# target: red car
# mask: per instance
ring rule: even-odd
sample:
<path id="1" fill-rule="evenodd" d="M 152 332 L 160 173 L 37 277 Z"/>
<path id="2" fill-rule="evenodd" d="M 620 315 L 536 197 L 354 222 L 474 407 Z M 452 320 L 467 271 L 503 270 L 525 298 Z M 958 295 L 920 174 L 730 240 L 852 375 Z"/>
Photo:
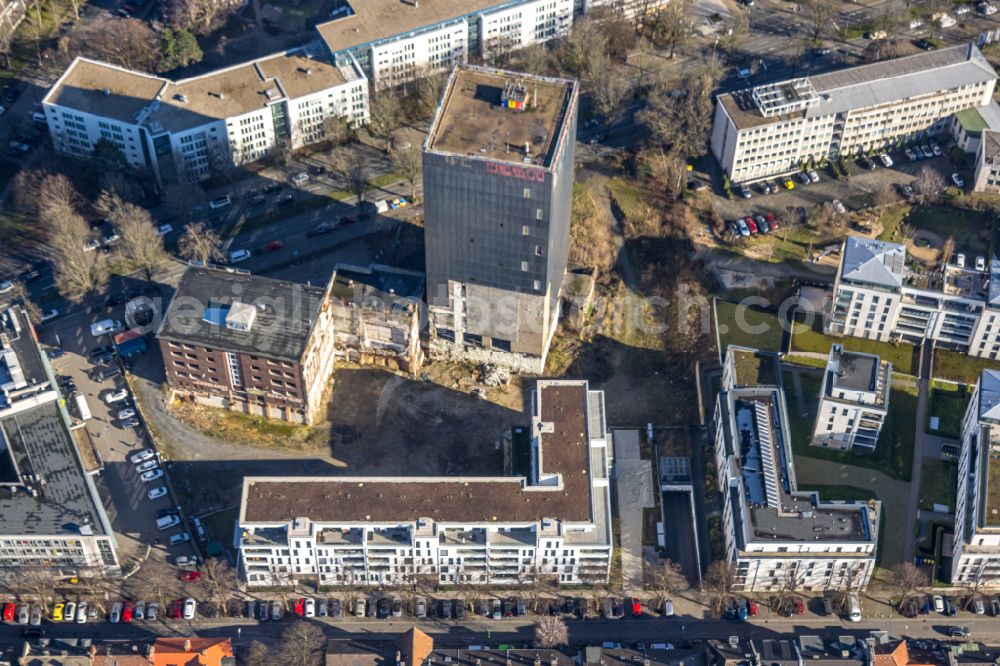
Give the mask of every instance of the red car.
<path id="1" fill-rule="evenodd" d="M 16 604 L 12 603 L 6 603 L 3 608 L 3 622 L 13 622 L 15 617 Z"/>
<path id="2" fill-rule="evenodd" d="M 266 244 L 265 248 L 267 252 L 272 252 L 280 250 L 284 247 L 284 242 L 281 240 L 272 240 Z"/>
<path id="3" fill-rule="evenodd" d="M 795 615 L 801 615 L 805 613 L 805 608 L 803 600 L 800 598 L 796 598 L 795 603 Z"/>
<path id="4" fill-rule="evenodd" d="M 640 617 L 642 613 L 641 603 L 638 598 L 632 597 L 630 600 L 631 613 L 633 617 Z"/>
<path id="5" fill-rule="evenodd" d="M 133 602 L 125 602 L 122 610 L 121 621 L 124 623 L 131 623 L 133 617 L 133 613 L 134 607 Z"/>
<path id="6" fill-rule="evenodd" d="M 299 599 L 294 602 L 294 612 L 297 617 L 304 617 L 304 607 L 305 601 L 304 597 Z"/>
<path id="7" fill-rule="evenodd" d="M 758 605 L 756 601 L 751 600 L 749 603 L 749 616 L 753 617 L 757 616 L 758 610 Z"/>
<path id="8" fill-rule="evenodd" d="M 180 580 L 186 582 L 191 582 L 199 580 L 202 576 L 202 572 L 198 571 L 183 571 L 180 575 Z"/>
<path id="9" fill-rule="evenodd" d="M 779 223 L 775 215 L 769 213 L 764 217 L 774 231 L 779 228 Z"/>
<path id="10" fill-rule="evenodd" d="M 744 220 L 752 235 L 758 233 L 758 228 L 755 221 L 750 217 L 746 217 Z"/>
<path id="11" fill-rule="evenodd" d="M 173 619 L 183 619 L 183 601 L 178 600 L 172 603 L 169 614 L 169 617 Z"/>

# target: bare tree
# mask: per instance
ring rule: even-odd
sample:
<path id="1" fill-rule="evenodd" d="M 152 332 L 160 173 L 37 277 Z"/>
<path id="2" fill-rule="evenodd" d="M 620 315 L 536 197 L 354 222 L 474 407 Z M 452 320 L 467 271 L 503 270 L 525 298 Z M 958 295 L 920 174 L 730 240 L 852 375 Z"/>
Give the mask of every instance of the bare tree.
<path id="1" fill-rule="evenodd" d="M 898 232 L 901 238 L 904 242 L 913 240 L 915 236 L 916 232 L 916 228 L 912 225 L 905 222 L 900 225 Z"/>
<path id="2" fill-rule="evenodd" d="M 591 91 L 595 109 L 604 119 L 609 126 L 620 118 L 624 110 L 624 103 L 629 92 L 628 81 L 608 65 L 592 73 L 590 80 Z"/>
<path id="3" fill-rule="evenodd" d="M 655 26 L 655 39 L 661 43 L 665 48 L 669 49 L 668 58 L 673 59 L 677 51 L 684 48 L 691 39 L 693 32 L 693 25 L 690 18 L 693 15 L 689 0 L 673 0 L 659 13 Z"/>
<path id="4" fill-rule="evenodd" d="M 393 150 L 392 159 L 394 169 L 406 180 L 409 185 L 409 197 L 411 201 L 415 201 L 416 194 L 415 190 L 416 186 L 416 182 L 422 171 L 422 151 L 419 145 L 410 144 L 405 147 Z"/>
<path id="5" fill-rule="evenodd" d="M 26 596 L 30 597 L 41 606 L 43 613 L 47 612 L 49 602 L 56 584 L 57 578 L 53 569 L 46 566 L 28 566 L 18 570 L 17 578 L 18 596 L 22 598 Z"/>
<path id="6" fill-rule="evenodd" d="M 254 639 L 248 647 L 244 658 L 246 666 L 271 666 L 275 663 L 273 658 L 267 645 Z"/>
<path id="7" fill-rule="evenodd" d="M 917 173 L 912 185 L 914 189 L 921 197 L 922 201 L 933 198 L 940 194 L 947 186 L 945 179 L 937 170 L 930 166 L 924 165 Z"/>
<path id="8" fill-rule="evenodd" d="M 333 147 L 339 147 L 350 141 L 353 133 L 352 129 L 346 118 L 332 114 L 323 120 L 323 130 L 325 139 L 330 142 Z"/>
<path id="9" fill-rule="evenodd" d="M 736 571 L 735 566 L 731 561 L 717 560 L 710 563 L 706 571 L 704 582 L 704 588 L 710 599 L 714 612 L 719 613 L 733 591 L 736 579 Z"/>
<path id="10" fill-rule="evenodd" d="M 187 29 L 199 35 L 206 35 L 218 29 L 244 6 L 243 0 L 168 0 L 163 13 L 168 24 L 175 29 Z"/>
<path id="11" fill-rule="evenodd" d="M 688 589 L 689 585 L 688 580 L 684 575 L 680 565 L 669 559 L 664 559 L 650 572 L 651 584 L 656 593 L 656 605 L 661 607 L 665 600 L 682 591 Z"/>
<path id="12" fill-rule="evenodd" d="M 607 38 L 599 24 L 591 19 L 585 17 L 575 23 L 572 33 L 563 42 L 560 51 L 560 57 L 563 67 L 578 78 L 585 78 L 585 74 L 594 70 L 594 60 L 603 60 L 607 55 Z"/>
<path id="13" fill-rule="evenodd" d="M 892 184 L 886 183 L 878 187 L 874 193 L 874 204 L 878 207 L 882 207 L 894 205 L 899 199 L 895 188 Z"/>
<path id="14" fill-rule="evenodd" d="M 194 206 L 203 204 L 205 196 L 204 191 L 199 185 L 185 180 L 180 180 L 163 185 L 160 195 L 160 204 L 179 220 L 185 219 L 190 211 Z"/>
<path id="15" fill-rule="evenodd" d="M 162 606 L 181 593 L 181 587 L 176 569 L 168 565 L 161 559 L 149 557 L 144 561 L 138 574 L 128 580 L 129 591 L 136 595 L 155 601 Z"/>
<path id="16" fill-rule="evenodd" d="M 72 303 L 80 303 L 88 293 L 103 291 L 109 277 L 109 271 L 104 254 L 95 250 L 88 251 L 86 247 L 89 237 L 89 228 L 85 220 L 66 202 L 55 202 L 47 205 L 40 215 L 40 220 L 49 228 L 49 241 L 47 247 L 47 255 L 52 263 L 55 285 L 60 294 Z"/>
<path id="17" fill-rule="evenodd" d="M 535 622 L 534 637 L 535 646 L 539 648 L 553 648 L 568 645 L 569 641 L 567 624 L 560 618 L 555 616 L 545 615 L 537 618 Z"/>
<path id="18" fill-rule="evenodd" d="M 738 13 L 731 17 L 727 23 L 719 42 L 719 46 L 730 58 L 739 48 L 745 44 L 751 33 L 749 14 L 745 13 Z"/>
<path id="19" fill-rule="evenodd" d="M 280 659 L 276 662 L 289 666 L 318 666 L 326 643 L 326 639 L 322 629 L 315 625 L 302 621 L 296 621 L 283 631 L 279 649 Z"/>
<path id="20" fill-rule="evenodd" d="M 377 93 L 373 92 L 370 101 L 368 130 L 374 136 L 383 140 L 385 152 L 389 150 L 392 133 L 399 127 L 401 119 L 401 109 L 398 97 L 394 91 L 387 90 Z"/>
<path id="21" fill-rule="evenodd" d="M 941 262 L 943 266 L 949 263 L 955 251 L 956 245 L 955 240 L 953 236 L 948 236 L 943 245 L 941 252 Z"/>
<path id="22" fill-rule="evenodd" d="M 237 573 L 226 560 L 219 558 L 209 558 L 204 563 L 202 570 L 203 575 L 201 581 L 209 597 L 219 605 L 223 616 L 228 615 L 226 604 L 228 599 L 232 598 L 234 592 L 239 590 L 240 584 Z"/>
<path id="23" fill-rule="evenodd" d="M 178 242 L 179 255 L 192 263 L 201 266 L 206 266 L 213 260 L 221 260 L 224 256 L 221 250 L 221 240 L 215 233 L 201 222 L 188 225 Z"/>
<path id="24" fill-rule="evenodd" d="M 147 72 L 154 72 L 160 56 L 159 41 L 154 33 L 144 22 L 137 19 L 115 19 L 107 21 L 98 28 L 90 32 L 90 37 L 86 43 L 86 48 L 102 59 L 125 68 Z"/>
<path id="25" fill-rule="evenodd" d="M 815 41 L 819 39 L 826 30 L 832 19 L 836 13 L 836 6 L 834 0 L 799 0 L 799 5 L 802 9 L 802 13 L 805 18 L 811 39 Z"/>
<path id="26" fill-rule="evenodd" d="M 511 66 L 518 71 L 522 71 L 531 74 L 537 75 L 546 74 L 551 71 L 553 64 L 552 53 L 542 44 L 532 44 L 527 47 L 520 49 L 513 54 Z"/>
<path id="27" fill-rule="evenodd" d="M 892 567 L 892 584 L 896 589 L 899 596 L 898 609 L 902 611 L 908 600 L 914 595 L 918 593 L 929 585 L 929 580 L 925 572 L 909 562 L 902 562 Z"/>
<path id="28" fill-rule="evenodd" d="M 680 87 L 687 94 L 675 94 L 663 92 L 650 99 L 649 108 L 639 115 L 639 121 L 647 126 L 654 140 L 685 160 L 703 153 L 711 126 L 713 102 L 713 94 L 722 73 L 716 62 L 712 61 L 685 77 Z"/>
<path id="29" fill-rule="evenodd" d="M 13 200 L 16 211 L 26 217 L 37 218 L 39 212 L 41 201 L 42 184 L 50 174 L 43 169 L 21 169 L 14 178 Z"/>
<path id="30" fill-rule="evenodd" d="M 120 237 L 118 252 L 134 269 L 139 271 L 148 282 L 152 282 L 154 268 L 167 257 L 163 245 L 163 238 L 159 233 L 148 210 L 131 203 L 125 202 L 116 194 L 104 191 L 95 205 L 109 220 L 117 230 Z"/>
<path id="31" fill-rule="evenodd" d="M 366 200 L 366 196 L 372 187 L 370 177 L 370 173 L 366 164 L 360 160 L 356 160 L 346 164 L 342 164 L 341 169 L 347 184 L 348 189 L 357 199 L 359 205 Z"/>
<path id="32" fill-rule="evenodd" d="M 444 73 L 434 70 L 426 70 L 413 81 L 413 98 L 415 105 L 415 112 L 421 118 L 430 118 L 435 111 L 441 98 L 443 88 L 447 78 Z"/>

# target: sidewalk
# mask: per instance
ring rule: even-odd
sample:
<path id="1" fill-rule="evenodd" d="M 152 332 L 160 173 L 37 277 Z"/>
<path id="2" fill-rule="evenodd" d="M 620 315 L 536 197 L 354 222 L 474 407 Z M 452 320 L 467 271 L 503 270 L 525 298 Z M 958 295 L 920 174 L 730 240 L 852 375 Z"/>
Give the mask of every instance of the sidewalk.
<path id="1" fill-rule="evenodd" d="M 614 438 L 615 469 L 619 526 L 619 538 L 622 561 L 622 588 L 626 593 L 641 592 L 643 585 L 643 509 L 654 507 L 652 462 L 641 458 L 639 443 L 639 430 L 616 430 Z"/>

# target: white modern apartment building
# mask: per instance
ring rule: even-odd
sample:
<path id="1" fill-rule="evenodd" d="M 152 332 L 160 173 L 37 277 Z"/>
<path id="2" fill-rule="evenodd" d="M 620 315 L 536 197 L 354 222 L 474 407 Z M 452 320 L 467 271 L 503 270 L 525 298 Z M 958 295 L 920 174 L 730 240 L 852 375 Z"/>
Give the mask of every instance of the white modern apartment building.
<path id="1" fill-rule="evenodd" d="M 56 386 L 53 370 L 39 348 L 27 314 L 22 308 L 10 307 L 0 311 L 0 571 L 29 571 L 37 567 L 65 577 L 81 575 L 116 577 L 121 575 L 114 534 L 92 478 L 86 471 L 70 430 L 71 421 Z"/>
<path id="2" fill-rule="evenodd" d="M 963 419 L 958 469 L 958 488 L 956 497 L 954 545 L 951 578 L 952 584 L 960 585 L 981 581 L 991 586 L 1000 582 L 1000 373 L 994 370 L 983 370 Z"/>
<path id="3" fill-rule="evenodd" d="M 491 62 L 515 50 L 570 34 L 575 9 L 583 12 L 584 6 L 577 8 L 574 0 L 442 0 L 424 3 L 395 0 L 368 0 L 352 4 L 330 21 L 316 27 L 335 60 L 350 54 L 366 72 L 377 89 L 398 85 L 429 72 L 446 70 L 455 64 L 466 62 L 470 54 Z"/>
<path id="4" fill-rule="evenodd" d="M 833 345 L 825 369 L 820 394 L 820 400 L 811 445 L 819 447 L 848 451 L 856 447 L 860 450 L 871 452 L 875 450 L 881 429 L 888 411 L 892 364 L 880 361 L 880 356 L 847 351 L 840 345 Z"/>
<path id="5" fill-rule="evenodd" d="M 969 257 L 965 266 L 947 264 L 942 272 L 910 272 L 906 266 L 906 251 L 904 245 L 850 236 L 845 239 L 841 254 L 841 263 L 834 285 L 833 296 L 824 313 L 824 330 L 831 335 L 844 335 L 883 341 L 898 340 L 918 344 L 927 339 L 940 346 L 964 352 L 974 356 L 995 359 L 1000 357 L 1000 263 L 983 257 Z M 976 270 L 974 266 L 980 258 L 985 265 L 985 270 Z"/>
<path id="6" fill-rule="evenodd" d="M 283 141 L 295 149 L 324 139 L 324 121 L 333 116 L 344 118 L 355 127 L 368 121 L 368 81 L 361 69 L 347 56 L 334 65 L 303 50 L 280 54 L 188 79 L 174 81 L 83 58 L 75 60 L 42 100 L 53 145 L 58 152 L 75 157 L 89 156 L 98 140 L 105 139 L 118 145 L 131 167 L 152 173 L 161 183 L 176 179 L 201 180 L 220 170 L 261 159 Z"/>
<path id="7" fill-rule="evenodd" d="M 780 378 L 780 364 L 776 355 L 731 346 L 727 351 L 722 386 L 716 400 L 714 419 L 714 440 L 719 486 L 724 495 L 723 527 L 727 559 L 735 565 L 736 590 L 759 592 L 771 591 L 863 589 L 867 585 L 875 565 L 881 503 L 822 500 L 817 493 L 798 491 L 793 462 L 791 436 Z"/>
<path id="8" fill-rule="evenodd" d="M 953 114 L 966 109 L 990 105 L 997 74 L 975 45 L 966 44 L 808 77 L 804 77 L 718 95 L 711 141 L 711 150 L 732 182 L 745 183 L 799 170 L 806 162 L 887 147 L 898 141 L 950 130 Z"/>
<path id="9" fill-rule="evenodd" d="M 422 580 L 445 584 L 521 584 L 539 577 L 564 584 L 602 583 L 608 580 L 612 547 L 612 522 L 609 485 L 611 454 L 605 423 L 602 392 L 589 390 L 586 381 L 540 380 L 533 393 L 530 431 L 522 433 L 531 444 L 531 473 L 529 477 L 252 477 L 244 480 L 236 540 L 242 573 L 250 587 L 288 585 L 297 580 L 309 580 L 325 586 L 401 584 Z"/>

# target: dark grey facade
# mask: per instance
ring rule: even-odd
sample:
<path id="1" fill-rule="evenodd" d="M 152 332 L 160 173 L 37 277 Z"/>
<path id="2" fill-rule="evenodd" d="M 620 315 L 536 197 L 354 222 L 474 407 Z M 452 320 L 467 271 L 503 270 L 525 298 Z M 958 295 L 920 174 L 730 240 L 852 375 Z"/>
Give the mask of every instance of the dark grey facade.
<path id="1" fill-rule="evenodd" d="M 571 213 L 577 115 L 577 84 L 567 80 L 539 79 L 554 89 L 563 86 L 562 110 L 545 118 L 533 118 L 532 114 L 491 105 L 469 114 L 462 100 L 454 101 L 464 67 L 454 72 L 424 149 L 423 165 L 426 265 L 429 304 L 454 310 L 455 283 L 462 283 L 464 298 L 486 300 L 477 307 L 505 311 L 498 314 L 506 325 L 497 330 L 497 316 L 489 326 L 470 322 L 455 326 L 469 334 L 465 341 L 490 348 L 494 338 L 498 350 L 544 356 L 558 316 L 559 294 L 567 263 Z M 463 155 L 455 149 L 459 141 L 438 139 L 436 132 L 457 131 L 446 124 L 477 123 L 486 113 L 496 129 L 478 134 L 471 129 Z M 521 125 L 534 140 L 526 146 L 508 138 L 506 147 L 499 148 L 495 137 L 514 134 L 505 124 Z M 530 334 L 522 336 L 522 330 L 537 311 L 542 314 Z M 530 90 L 532 76 L 502 72 L 502 78 L 524 80 Z M 484 149 L 477 149 L 474 140 L 491 141 Z M 471 115 L 463 120 L 446 117 L 450 113 Z M 482 95 L 482 82 L 476 82 L 476 95 Z M 478 306 L 468 302 L 469 313 Z M 506 307 L 499 303 L 511 296 Z"/>

